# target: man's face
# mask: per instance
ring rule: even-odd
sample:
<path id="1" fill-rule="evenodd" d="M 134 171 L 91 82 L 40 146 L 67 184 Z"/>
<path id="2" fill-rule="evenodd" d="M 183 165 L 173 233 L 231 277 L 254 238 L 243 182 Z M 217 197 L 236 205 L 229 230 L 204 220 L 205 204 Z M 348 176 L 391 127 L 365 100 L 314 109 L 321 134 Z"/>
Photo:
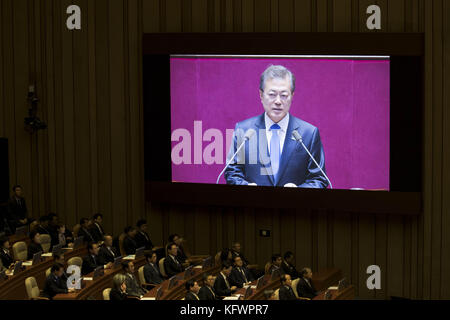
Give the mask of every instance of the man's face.
<path id="1" fill-rule="evenodd" d="M 129 235 L 133 238 L 134 238 L 137 232 L 136 228 L 135 230 L 134 228 L 133 230 L 129 232 Z"/>
<path id="2" fill-rule="evenodd" d="M 51 223 L 53 224 L 51 225 L 57 225 L 58 223 L 58 217 L 57 216 L 53 216 L 52 219 Z"/>
<path id="3" fill-rule="evenodd" d="M 178 236 L 175 236 L 173 241 L 178 245 L 180 245 L 182 238 Z"/>
<path id="4" fill-rule="evenodd" d="M 232 268 L 230 266 L 228 269 L 224 269 L 223 272 L 223 273 L 225 276 L 229 276 L 229 275 L 231 272 Z"/>
<path id="5" fill-rule="evenodd" d="M 281 257 L 277 257 L 277 259 L 276 259 L 274 264 L 277 266 L 281 266 L 282 260 L 282 258 Z"/>
<path id="6" fill-rule="evenodd" d="M 194 286 L 192 288 L 191 286 L 191 291 L 192 291 L 196 294 L 199 292 L 200 288 L 197 282 L 194 282 Z"/>
<path id="7" fill-rule="evenodd" d="M 292 283 L 290 275 L 286 274 L 285 276 L 286 278 L 286 282 L 284 283 L 288 286 L 291 286 Z"/>
<path id="8" fill-rule="evenodd" d="M 264 91 L 260 91 L 260 97 L 265 111 L 271 120 L 277 123 L 284 118 L 289 111 L 292 102 L 293 94 L 291 91 L 291 84 L 288 76 L 283 79 L 282 78 L 266 79 Z"/>
<path id="9" fill-rule="evenodd" d="M 58 231 L 60 234 L 64 234 L 65 232 L 65 226 L 60 226 L 62 227 L 59 227 Z"/>
<path id="10" fill-rule="evenodd" d="M 34 241 L 35 243 L 40 244 L 40 235 L 38 232 L 34 237 Z"/>
<path id="11" fill-rule="evenodd" d="M 17 187 L 15 190 L 15 195 L 18 197 L 22 197 L 23 192 L 22 189 L 23 188 Z"/>
<path id="12" fill-rule="evenodd" d="M 64 255 L 61 255 L 59 259 L 55 260 L 55 264 L 56 263 L 64 264 L 65 262 L 65 260 Z"/>
<path id="13" fill-rule="evenodd" d="M 172 245 L 172 246 L 169 251 L 169 253 L 173 255 L 174 256 L 178 255 L 177 254 L 178 248 L 176 245 Z"/>
<path id="14" fill-rule="evenodd" d="M 99 216 L 95 219 L 95 221 L 97 224 L 101 224 L 102 222 L 102 218 L 103 217 Z"/>
<path id="15" fill-rule="evenodd" d="M 294 256 L 292 255 L 286 258 L 286 262 L 290 263 L 291 264 L 292 264 L 294 260 Z"/>
<path id="16" fill-rule="evenodd" d="M 311 279 L 312 279 L 312 274 L 313 276 L 311 269 L 307 269 L 307 274 L 305 276 L 306 278 Z"/>
<path id="17" fill-rule="evenodd" d="M 132 262 L 130 262 L 128 266 L 129 270 L 130 273 L 134 273 L 134 263 Z"/>
<path id="18" fill-rule="evenodd" d="M 240 253 L 241 247 L 242 246 L 238 243 L 236 243 L 235 245 L 234 243 L 233 250 L 235 251 L 239 253 Z"/>
<path id="19" fill-rule="evenodd" d="M 62 269 L 61 267 L 57 272 L 56 270 L 56 275 L 57 277 L 61 277 L 64 271 L 63 267 Z"/>
<path id="20" fill-rule="evenodd" d="M 211 275 L 207 277 L 206 284 L 211 287 L 213 287 L 215 279 L 212 275 Z"/>
<path id="21" fill-rule="evenodd" d="M 107 236 L 107 238 L 106 236 L 104 242 L 107 247 L 111 247 L 112 245 L 113 240 L 111 236 Z"/>
<path id="22" fill-rule="evenodd" d="M 240 257 L 236 257 L 235 259 L 235 263 L 237 267 L 242 267 L 243 263 L 241 258 Z"/>
<path id="23" fill-rule="evenodd" d="M 91 254 L 96 255 L 98 255 L 99 249 L 97 244 L 93 244 L 91 252 Z"/>
<path id="24" fill-rule="evenodd" d="M 146 232 L 147 230 L 147 224 L 142 224 L 144 225 L 141 225 L 140 229 L 141 231 Z"/>
<path id="25" fill-rule="evenodd" d="M 9 241 L 6 241 L 3 246 L 5 249 L 9 249 L 10 248 L 10 244 Z"/>
<path id="26" fill-rule="evenodd" d="M 154 264 L 156 263 L 157 259 L 157 255 L 154 253 L 153 253 L 150 261 Z"/>

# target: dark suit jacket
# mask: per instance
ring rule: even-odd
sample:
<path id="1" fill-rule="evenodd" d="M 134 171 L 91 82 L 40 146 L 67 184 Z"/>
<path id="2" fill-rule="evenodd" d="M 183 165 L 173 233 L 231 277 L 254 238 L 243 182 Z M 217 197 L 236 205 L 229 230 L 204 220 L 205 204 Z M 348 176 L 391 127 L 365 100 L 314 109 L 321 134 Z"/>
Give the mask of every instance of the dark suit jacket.
<path id="1" fill-rule="evenodd" d="M 90 273 L 94 271 L 97 267 L 102 266 L 98 256 L 94 258 L 89 254 L 83 258 L 82 270 L 81 271 L 82 275 L 85 275 Z"/>
<path id="2" fill-rule="evenodd" d="M 248 283 L 254 280 L 253 277 L 249 271 L 246 267 L 242 267 L 242 272 L 243 270 L 244 275 L 239 271 L 237 267 L 233 267 L 229 277 L 230 283 L 232 285 L 234 285 L 238 287 L 238 288 L 242 288 L 245 282 L 244 274 Z"/>
<path id="3" fill-rule="evenodd" d="M 233 250 L 231 250 L 232 254 L 232 261 L 234 261 L 235 257 L 239 256 L 243 262 L 243 265 L 246 266 L 250 263 L 249 262 L 246 258 L 242 253 L 238 253 Z"/>
<path id="4" fill-rule="evenodd" d="M 288 286 L 282 286 L 279 290 L 279 300 L 297 300 L 292 288 Z"/>
<path id="5" fill-rule="evenodd" d="M 9 254 L 5 253 L 3 249 L 0 249 L 0 256 L 2 263 L 5 268 L 9 268 L 9 267 L 14 261 L 14 260 L 11 249 L 9 250 Z"/>
<path id="6" fill-rule="evenodd" d="M 169 278 L 179 273 L 184 271 L 184 269 L 181 263 L 177 260 L 178 262 L 178 264 L 173 260 L 171 256 L 167 255 L 164 261 L 164 265 L 165 271 L 167 275 Z M 176 256 L 175 259 L 177 259 Z"/>
<path id="7" fill-rule="evenodd" d="M 280 268 L 272 264 L 270 268 L 269 269 L 269 275 L 271 275 L 274 270 L 280 269 L 280 275 L 283 275 L 284 273 L 284 272 L 283 268 Z"/>
<path id="8" fill-rule="evenodd" d="M 15 196 L 11 197 L 8 203 L 8 219 L 6 219 L 10 222 L 10 226 L 17 227 L 21 226 L 22 224 L 18 221 L 27 218 L 27 208 L 26 203 L 24 198 L 19 199 L 20 205 L 17 201 Z"/>
<path id="9" fill-rule="evenodd" d="M 217 300 L 217 298 L 214 292 L 214 289 L 206 286 L 204 286 L 200 288 L 199 293 L 198 295 L 200 300 Z"/>
<path id="10" fill-rule="evenodd" d="M 36 231 L 40 234 L 49 234 L 49 235 L 51 234 L 50 229 L 49 227 L 44 227 L 40 225 L 37 225 L 35 228 Z"/>
<path id="11" fill-rule="evenodd" d="M 125 280 L 126 286 L 126 291 L 129 296 L 136 296 L 138 297 L 145 294 L 148 291 L 139 285 L 135 276 L 130 274 L 125 274 L 126 276 L 126 282 Z"/>
<path id="12" fill-rule="evenodd" d="M 156 263 L 153 268 L 153 266 L 147 263 L 144 267 L 144 274 L 145 280 L 147 283 L 154 284 L 161 284 L 163 281 L 162 275 L 160 274 L 159 267 Z"/>
<path id="13" fill-rule="evenodd" d="M 230 287 L 227 286 L 226 282 L 223 277 L 221 273 L 219 273 L 214 283 L 214 292 L 220 297 L 229 296 L 233 293 L 232 292 L 230 288 L 232 285 L 228 279 L 227 279 L 229 283 Z"/>
<path id="14" fill-rule="evenodd" d="M 178 261 L 182 262 L 180 263 L 185 263 L 188 258 L 184 251 L 183 247 L 182 246 L 181 244 L 179 247 L 178 245 L 178 250 L 177 255 Z"/>
<path id="15" fill-rule="evenodd" d="M 284 273 L 284 274 L 288 274 L 292 277 L 290 278 L 293 279 L 299 278 L 299 274 L 295 267 L 289 264 L 288 264 L 284 261 L 283 260 L 281 267 Z"/>
<path id="16" fill-rule="evenodd" d="M 34 254 L 40 252 L 44 253 L 42 246 L 33 242 L 31 242 L 28 247 L 28 255 L 27 259 L 30 260 L 32 259 Z"/>
<path id="17" fill-rule="evenodd" d="M 122 292 L 118 290 L 113 288 L 110 292 L 110 300 L 115 301 L 122 301 L 127 299 L 127 294 Z"/>
<path id="18" fill-rule="evenodd" d="M 317 297 L 317 293 L 312 283 L 313 282 L 309 282 L 312 284 L 310 286 L 303 277 L 298 281 L 297 286 L 297 292 L 299 296 L 299 297 L 303 297 L 313 299 L 316 295 Z"/>
<path id="19" fill-rule="evenodd" d="M 200 298 L 190 291 L 186 293 L 185 300 L 192 301 L 196 301 L 200 300 Z"/>
<path id="20" fill-rule="evenodd" d="M 150 250 L 154 247 L 153 246 L 152 242 L 149 236 L 146 232 L 141 233 L 141 231 L 138 231 L 136 235 L 134 240 L 135 240 L 137 247 L 137 248 L 144 247 L 145 247 L 146 250 Z"/>
<path id="21" fill-rule="evenodd" d="M 227 168 L 225 172 L 225 177 L 227 184 L 240 185 L 246 185 L 249 183 L 255 183 L 262 186 L 283 186 L 287 183 L 295 183 L 298 187 L 309 188 L 327 188 L 328 182 L 303 148 L 301 144 L 292 138 L 292 131 L 297 130 L 303 138 L 303 142 L 320 166 L 325 172 L 325 158 L 321 141 L 318 129 L 312 125 L 290 114 L 289 122 L 285 138 L 279 165 L 279 172 L 275 178 L 272 172 L 270 161 L 270 157 L 267 152 L 268 146 L 265 130 L 265 119 L 263 114 L 243 121 L 236 124 L 233 140 L 229 153 L 229 158 L 242 142 L 246 131 L 253 128 L 256 133 L 249 141 L 245 142 L 245 160 L 242 159 L 244 152 L 238 154 L 234 160 Z M 252 152 L 249 151 L 251 145 Z"/>
<path id="22" fill-rule="evenodd" d="M 103 245 L 102 245 L 99 251 L 98 258 L 100 264 L 105 265 L 110 262 L 114 262 L 114 259 L 119 256 L 119 255 L 114 247 L 112 247 L 110 248 L 113 253 L 113 254 Z"/>
<path id="23" fill-rule="evenodd" d="M 101 225 L 97 226 L 94 222 L 89 229 L 89 231 L 90 233 L 95 242 L 103 241 L 104 237 L 104 231 Z"/>
<path id="24" fill-rule="evenodd" d="M 95 242 L 95 241 L 90 231 L 91 230 L 83 229 L 85 228 L 80 228 L 78 232 L 78 237 L 81 236 L 85 237 L 83 239 L 84 242 Z"/>
<path id="25" fill-rule="evenodd" d="M 138 249 L 135 239 L 131 238 L 130 236 L 126 236 L 123 241 L 123 248 L 125 252 L 126 255 L 131 255 L 135 254 L 137 247 Z"/>
<path id="26" fill-rule="evenodd" d="M 67 293 L 68 292 L 66 280 L 65 281 L 62 277 L 58 278 L 52 273 L 47 277 L 42 295 L 44 297 L 51 299 L 57 294 L 63 293 Z"/>

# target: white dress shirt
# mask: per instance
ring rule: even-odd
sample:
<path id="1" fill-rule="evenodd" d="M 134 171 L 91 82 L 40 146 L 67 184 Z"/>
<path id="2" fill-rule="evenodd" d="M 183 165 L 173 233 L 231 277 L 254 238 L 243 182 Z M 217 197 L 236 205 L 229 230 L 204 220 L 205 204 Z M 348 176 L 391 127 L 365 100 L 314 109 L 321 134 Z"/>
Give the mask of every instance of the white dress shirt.
<path id="1" fill-rule="evenodd" d="M 288 126 L 289 122 L 289 112 L 282 120 L 277 123 L 280 127 L 281 129 L 278 130 L 279 137 L 280 143 L 280 156 L 282 153 L 285 139 Z M 266 112 L 264 115 L 265 121 L 266 135 L 268 146 L 268 150 L 270 155 L 270 140 L 272 136 L 273 132 L 270 128 L 275 122 L 272 121 L 267 114 Z"/>

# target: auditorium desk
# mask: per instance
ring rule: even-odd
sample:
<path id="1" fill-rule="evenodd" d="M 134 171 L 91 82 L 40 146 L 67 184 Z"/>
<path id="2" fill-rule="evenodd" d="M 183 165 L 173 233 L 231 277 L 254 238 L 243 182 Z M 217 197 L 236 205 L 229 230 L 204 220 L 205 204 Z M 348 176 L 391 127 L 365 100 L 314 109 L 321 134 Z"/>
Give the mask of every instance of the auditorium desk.
<path id="1" fill-rule="evenodd" d="M 162 296 L 161 295 L 161 300 L 180 300 L 185 297 L 186 291 L 185 286 L 185 282 L 189 280 L 198 281 L 202 280 L 203 274 L 210 274 L 215 275 L 219 272 L 220 266 L 214 266 L 216 267 L 209 268 L 203 271 L 201 268 L 194 268 L 194 275 L 185 280 L 184 279 L 184 272 L 177 275 L 180 279 L 174 287 L 168 290 L 169 280 L 165 280 L 162 284 L 157 286 L 148 292 L 145 296 L 145 298 L 151 298 L 156 297 L 156 292 L 160 286 L 164 292 Z"/>
<path id="2" fill-rule="evenodd" d="M 351 285 L 346 288 L 340 291 L 336 290 L 330 290 L 331 296 L 330 300 L 353 300 L 355 295 L 355 291 L 353 285 Z M 324 300 L 324 298 L 325 292 L 322 292 L 317 296 L 312 300 Z"/>
<path id="3" fill-rule="evenodd" d="M 105 269 L 103 275 L 94 280 L 90 281 L 83 280 L 82 289 L 78 290 L 75 293 L 59 294 L 54 297 L 54 300 L 80 300 L 89 299 L 102 300 L 103 298 L 102 294 L 104 289 L 112 287 L 112 280 L 115 275 L 123 271 L 120 265 L 116 269 Z M 141 257 L 133 261 L 135 269 L 135 274 L 138 280 L 138 269 L 145 264 L 145 257 Z M 93 277 L 93 271 L 92 273 L 85 275 L 85 277 Z"/>
<path id="4" fill-rule="evenodd" d="M 53 257 L 44 257 L 44 261 L 33 266 L 29 266 L 23 271 L 15 275 L 11 276 L 6 280 L 0 283 L 0 300 L 19 300 L 28 299 L 28 297 L 25 286 L 25 279 L 29 277 L 35 277 L 38 285 L 41 290 L 42 290 L 45 283 L 45 271 L 53 265 Z M 65 258 L 66 261 L 72 257 L 79 256 L 81 257 L 87 254 L 87 249 L 84 247 L 73 250 L 64 250 Z"/>

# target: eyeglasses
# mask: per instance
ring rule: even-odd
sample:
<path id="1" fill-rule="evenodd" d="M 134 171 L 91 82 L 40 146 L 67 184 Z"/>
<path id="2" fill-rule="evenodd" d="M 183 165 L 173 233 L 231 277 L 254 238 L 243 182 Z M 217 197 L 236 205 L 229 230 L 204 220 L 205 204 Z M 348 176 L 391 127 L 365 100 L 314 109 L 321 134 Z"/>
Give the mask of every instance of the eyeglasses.
<path id="1" fill-rule="evenodd" d="M 291 96 L 290 94 L 285 92 L 279 93 L 274 92 L 270 92 L 267 94 L 266 95 L 270 101 L 272 101 L 276 100 L 277 96 L 280 96 L 280 100 L 284 101 L 283 102 L 287 101 L 290 97 Z"/>

